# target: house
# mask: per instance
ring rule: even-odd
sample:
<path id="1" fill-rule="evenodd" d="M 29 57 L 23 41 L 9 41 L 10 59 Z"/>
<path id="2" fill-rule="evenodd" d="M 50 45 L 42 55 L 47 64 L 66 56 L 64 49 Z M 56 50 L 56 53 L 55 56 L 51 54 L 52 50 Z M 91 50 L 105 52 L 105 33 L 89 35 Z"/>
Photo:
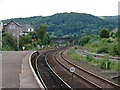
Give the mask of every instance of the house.
<path id="1" fill-rule="evenodd" d="M 5 27 L 5 32 L 9 32 L 10 33 L 15 37 L 17 37 L 22 34 L 22 26 L 16 22 L 14 21 L 12 21 L 8 23 L 7 24 Z"/>
<path id="2" fill-rule="evenodd" d="M 33 23 L 29 24 L 21 24 L 22 26 L 23 32 L 21 33 L 26 35 L 30 32 L 34 32 L 34 26 L 31 24 Z"/>
<path id="3" fill-rule="evenodd" d="M 3 23 L 3 28 L 1 29 L 5 30 L 5 26 L 6 27 L 8 23 L 6 22 Z"/>
<path id="4" fill-rule="evenodd" d="M 117 28 L 113 29 L 110 33 L 111 35 L 112 32 L 116 33 L 118 29 L 119 28 Z"/>
<path id="5" fill-rule="evenodd" d="M 3 27 L 3 23 L 1 21 L 0 23 L 0 31 L 2 31 Z"/>
<path id="6" fill-rule="evenodd" d="M 10 33 L 15 37 L 17 37 L 19 35 L 25 34 L 26 35 L 30 32 L 34 32 L 34 26 L 31 24 L 21 24 L 14 21 L 12 21 L 8 23 L 4 23 L 3 25 L 5 32 L 9 32 Z"/>

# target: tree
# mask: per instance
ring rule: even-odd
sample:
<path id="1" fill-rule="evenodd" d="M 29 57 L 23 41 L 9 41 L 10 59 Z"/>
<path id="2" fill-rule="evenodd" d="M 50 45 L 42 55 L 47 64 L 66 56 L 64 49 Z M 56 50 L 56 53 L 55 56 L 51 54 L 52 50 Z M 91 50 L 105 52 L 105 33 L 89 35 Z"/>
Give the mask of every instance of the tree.
<path id="1" fill-rule="evenodd" d="M 88 42 L 90 39 L 88 35 L 84 34 L 83 34 L 81 38 L 80 37 L 78 43 L 79 41 L 79 45 L 83 45 L 82 46 L 87 43 L 88 43 Z"/>
<path id="2" fill-rule="evenodd" d="M 44 24 L 42 24 L 36 29 L 37 37 L 38 38 L 41 40 L 43 40 L 43 38 L 47 31 L 48 26 Z"/>
<path id="3" fill-rule="evenodd" d="M 3 33 L 2 36 L 2 50 L 8 50 L 13 51 L 11 50 L 16 50 L 17 48 L 16 38 L 15 37 L 14 38 L 12 34 L 8 33 Z"/>
<path id="4" fill-rule="evenodd" d="M 42 45 L 50 44 L 50 38 L 48 34 L 47 35 L 47 30 L 48 26 L 44 24 L 41 24 L 36 30 L 36 32 L 38 44 L 44 44 Z"/>
<path id="5" fill-rule="evenodd" d="M 101 28 L 100 34 L 99 34 L 101 38 L 109 38 L 109 30 L 105 28 L 103 28 L 102 30 Z"/>

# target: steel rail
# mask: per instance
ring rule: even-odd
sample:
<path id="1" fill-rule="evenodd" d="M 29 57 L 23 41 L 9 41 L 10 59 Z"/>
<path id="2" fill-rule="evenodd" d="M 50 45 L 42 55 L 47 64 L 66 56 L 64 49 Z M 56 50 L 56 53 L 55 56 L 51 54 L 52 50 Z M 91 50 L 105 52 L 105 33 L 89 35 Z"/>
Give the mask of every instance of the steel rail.
<path id="1" fill-rule="evenodd" d="M 102 80 L 118 88 L 120 88 L 120 85 L 117 84 L 106 79 L 93 73 L 82 68 L 81 67 L 74 64 L 68 60 L 63 56 L 63 52 L 66 50 L 63 50 L 61 54 L 61 57 L 67 62 L 77 68 L 91 75 L 93 75 L 93 76 Z"/>
<path id="2" fill-rule="evenodd" d="M 91 84 L 98 89 L 102 90 L 102 87 L 101 87 L 96 84 L 92 82 L 80 75 L 75 72 L 73 72 L 73 74 L 80 78 L 81 78 L 87 82 Z M 53 56 L 56 61 L 63 67 L 68 71 L 70 72 L 69 68 L 67 67 L 63 64 L 56 58 L 56 53 L 57 55 L 58 51 L 53 55 L 55 56 Z"/>
<path id="3" fill-rule="evenodd" d="M 47 59 L 48 55 L 52 52 L 50 52 L 45 56 L 45 60 L 47 65 L 54 74 L 55 75 L 66 85 L 69 89 L 73 90 L 71 86 L 66 83 L 63 79 L 58 76 L 60 75 L 57 75 L 57 74 L 48 63 L 47 61 L 49 61 Z"/>
<path id="4" fill-rule="evenodd" d="M 43 80 L 39 72 L 38 66 L 37 62 L 39 57 L 43 54 L 45 53 L 41 53 L 41 54 L 37 56 L 35 63 L 35 68 L 36 66 L 37 73 L 42 84 L 45 89 L 48 90 L 48 89 Z"/>

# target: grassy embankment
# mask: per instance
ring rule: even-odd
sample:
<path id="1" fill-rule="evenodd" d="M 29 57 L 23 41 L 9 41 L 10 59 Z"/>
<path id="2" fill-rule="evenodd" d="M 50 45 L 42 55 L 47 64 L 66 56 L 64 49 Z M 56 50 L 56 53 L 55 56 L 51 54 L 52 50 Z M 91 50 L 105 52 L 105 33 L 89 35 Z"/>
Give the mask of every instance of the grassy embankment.
<path id="1" fill-rule="evenodd" d="M 114 71 L 119 71 L 120 69 L 120 63 L 116 62 L 118 61 L 113 61 L 109 60 L 109 56 L 108 55 L 106 56 L 102 59 L 98 59 L 94 57 L 93 57 L 90 55 L 89 54 L 84 57 L 76 52 L 75 51 L 75 47 L 74 49 L 70 49 L 68 52 L 68 55 L 75 60 L 86 60 L 84 61 L 90 64 L 94 67 L 98 66 L 102 69 L 106 69 Z"/>

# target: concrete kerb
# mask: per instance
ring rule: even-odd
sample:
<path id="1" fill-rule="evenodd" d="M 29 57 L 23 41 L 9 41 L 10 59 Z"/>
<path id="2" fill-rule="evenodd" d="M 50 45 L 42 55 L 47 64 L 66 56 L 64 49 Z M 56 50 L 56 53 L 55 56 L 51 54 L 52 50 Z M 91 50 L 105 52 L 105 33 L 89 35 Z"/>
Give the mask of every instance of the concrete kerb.
<path id="1" fill-rule="evenodd" d="M 31 53 L 29 57 L 29 65 L 34 76 L 38 84 L 42 90 L 45 90 L 43 86 L 37 76 L 32 66 L 31 61 L 31 56 L 38 51 L 35 51 Z"/>

